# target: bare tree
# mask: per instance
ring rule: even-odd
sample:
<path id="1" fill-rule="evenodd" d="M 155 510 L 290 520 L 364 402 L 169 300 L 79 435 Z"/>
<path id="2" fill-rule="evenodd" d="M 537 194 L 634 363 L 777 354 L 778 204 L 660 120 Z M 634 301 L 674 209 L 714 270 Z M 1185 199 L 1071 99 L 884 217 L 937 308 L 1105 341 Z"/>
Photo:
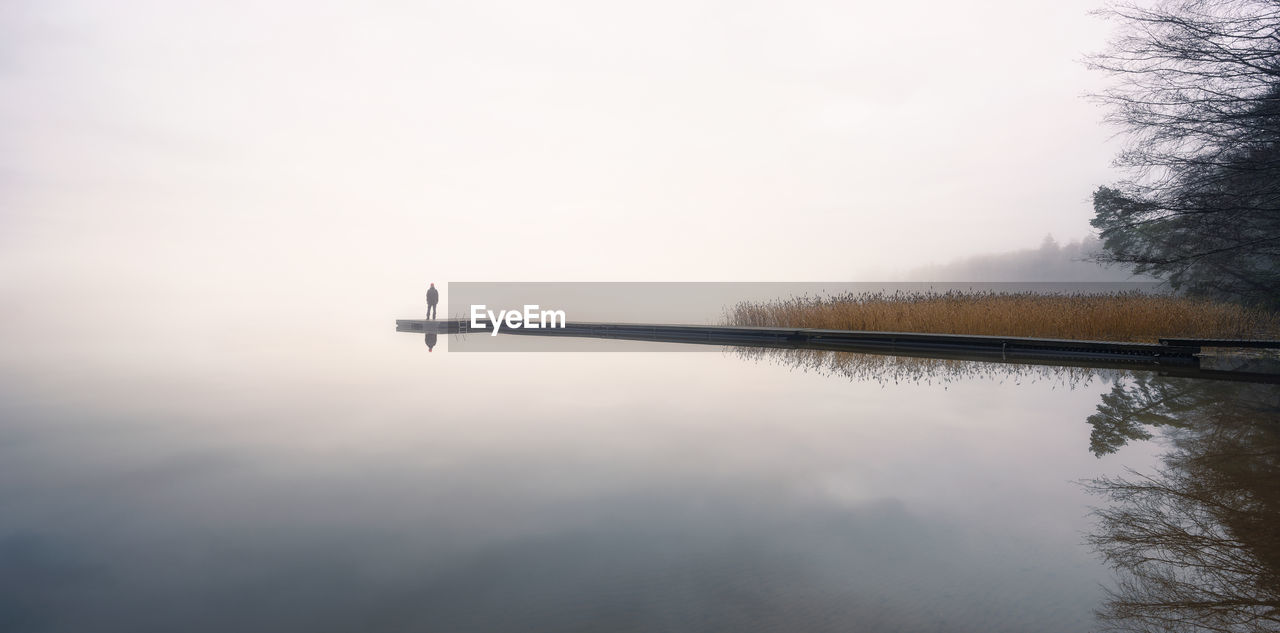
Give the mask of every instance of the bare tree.
<path id="1" fill-rule="evenodd" d="M 1112 187 L 1100 187 L 1094 196 L 1095 218 L 1105 248 L 1101 261 L 1134 264 L 1137 271 L 1165 278 L 1177 289 L 1280 306 L 1280 0 L 1160 0 L 1150 7 L 1131 4 L 1116 5 L 1100 13 L 1120 23 L 1122 31 L 1107 51 L 1091 58 L 1091 66 L 1112 74 L 1115 84 L 1097 97 L 1111 108 L 1108 119 L 1128 134 L 1129 144 L 1116 160 L 1132 177 Z"/>

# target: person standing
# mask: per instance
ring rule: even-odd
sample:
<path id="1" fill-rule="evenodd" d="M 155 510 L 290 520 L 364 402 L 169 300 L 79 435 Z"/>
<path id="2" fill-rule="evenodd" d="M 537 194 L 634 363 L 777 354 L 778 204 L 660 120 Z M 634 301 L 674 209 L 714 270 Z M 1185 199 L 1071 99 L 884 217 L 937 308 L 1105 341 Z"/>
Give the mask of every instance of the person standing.
<path id="1" fill-rule="evenodd" d="M 427 313 L 427 319 L 434 319 L 436 316 L 437 305 L 439 300 L 439 293 L 432 282 L 426 294 L 426 297 L 428 306 Z"/>

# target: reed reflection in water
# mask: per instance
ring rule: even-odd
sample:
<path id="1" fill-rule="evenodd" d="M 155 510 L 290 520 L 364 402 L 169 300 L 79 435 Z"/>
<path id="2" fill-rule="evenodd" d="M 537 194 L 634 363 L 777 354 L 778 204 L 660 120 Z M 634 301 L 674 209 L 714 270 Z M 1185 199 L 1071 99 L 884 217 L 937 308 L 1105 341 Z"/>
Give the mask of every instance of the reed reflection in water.
<path id="1" fill-rule="evenodd" d="M 874 382 L 882 385 L 904 383 L 931 384 L 946 384 L 974 380 L 1010 381 L 1014 383 L 1025 381 L 1050 381 L 1071 388 L 1099 380 L 1112 384 L 1132 373 L 1127 370 L 1085 367 L 988 362 L 952 359 L 853 353 L 811 349 L 756 348 L 733 348 L 732 353 L 744 359 L 783 366 L 830 377 L 838 377 L 859 382 Z"/>

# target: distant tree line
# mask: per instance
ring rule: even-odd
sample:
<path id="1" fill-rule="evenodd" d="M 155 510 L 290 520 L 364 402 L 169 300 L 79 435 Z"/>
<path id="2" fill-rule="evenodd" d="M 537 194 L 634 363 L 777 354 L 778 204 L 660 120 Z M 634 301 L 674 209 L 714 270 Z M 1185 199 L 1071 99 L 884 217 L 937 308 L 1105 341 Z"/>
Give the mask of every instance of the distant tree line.
<path id="1" fill-rule="evenodd" d="M 1046 236 L 1038 248 L 974 256 L 939 265 L 932 265 L 911 270 L 906 276 L 911 281 L 946 282 L 1097 282 L 1152 281 L 1152 277 L 1134 275 L 1131 265 L 1101 265 L 1093 259 L 1102 249 L 1102 242 L 1092 235 L 1079 240 L 1060 243 L 1051 236 Z"/>
<path id="2" fill-rule="evenodd" d="M 1090 59 L 1092 66 L 1110 73 L 1116 80 L 1111 89 L 1096 96 L 1110 107 L 1109 120 L 1122 128 L 1130 143 L 1116 160 L 1130 178 L 1094 192 L 1095 217 L 1091 222 L 1104 242 L 1099 261 L 1132 264 L 1136 271 L 1166 279 L 1175 289 L 1280 309 L 1280 0 L 1158 0 L 1152 5 L 1121 4 L 1101 12 L 1120 23 L 1120 32 L 1107 51 Z"/>

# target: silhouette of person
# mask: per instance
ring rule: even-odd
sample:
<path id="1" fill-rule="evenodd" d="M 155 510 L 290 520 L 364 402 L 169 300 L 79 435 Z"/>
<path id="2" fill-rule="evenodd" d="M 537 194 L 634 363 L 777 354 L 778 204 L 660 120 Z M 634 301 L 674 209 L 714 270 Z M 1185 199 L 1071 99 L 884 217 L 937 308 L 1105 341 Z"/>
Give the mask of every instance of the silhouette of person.
<path id="1" fill-rule="evenodd" d="M 433 347 L 437 344 L 438 336 L 437 332 L 433 331 L 425 333 L 425 344 L 428 346 L 429 352 L 433 351 Z"/>
<path id="2" fill-rule="evenodd" d="M 436 316 L 436 311 L 439 298 L 439 293 L 432 282 L 426 294 L 426 297 L 428 306 L 427 313 L 427 319 L 434 319 Z"/>

